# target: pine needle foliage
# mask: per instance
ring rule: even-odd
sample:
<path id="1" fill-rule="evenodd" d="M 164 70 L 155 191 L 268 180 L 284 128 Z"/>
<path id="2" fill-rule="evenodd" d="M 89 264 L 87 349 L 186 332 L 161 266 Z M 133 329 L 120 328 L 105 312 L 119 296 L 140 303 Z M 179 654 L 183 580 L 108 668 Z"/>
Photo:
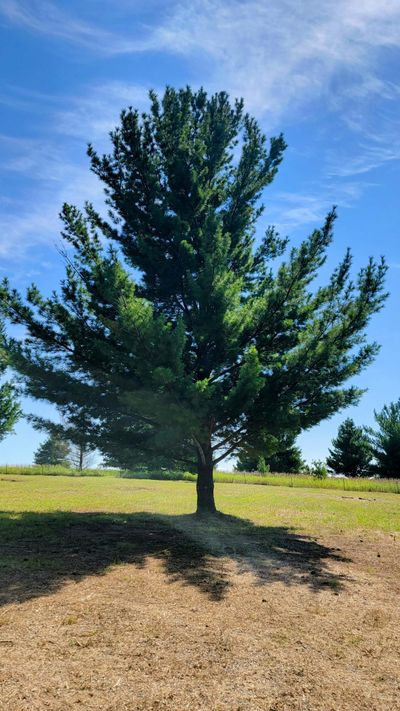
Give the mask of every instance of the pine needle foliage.
<path id="1" fill-rule="evenodd" d="M 8 434 L 12 431 L 21 414 L 20 406 L 16 398 L 15 390 L 12 384 L 7 381 L 0 384 L 0 441 Z M 9 362 L 9 358 L 5 344 L 5 335 L 4 326 L 0 321 L 0 378 L 5 375 Z"/>
<path id="2" fill-rule="evenodd" d="M 300 448 L 295 445 L 293 437 L 287 436 L 280 440 L 276 440 L 275 446 L 269 451 L 264 452 L 261 458 L 267 471 L 279 473 L 293 473 L 298 474 L 304 470 L 305 465 Z M 259 465 L 260 459 L 260 455 L 256 455 L 244 447 L 239 452 L 239 456 L 235 468 L 238 471 L 244 471 L 251 472 L 255 471 L 262 472 Z"/>
<path id="3" fill-rule="evenodd" d="M 375 412 L 375 419 L 379 429 L 372 434 L 375 461 L 374 470 L 378 475 L 383 477 L 400 479 L 400 399 L 384 406 L 380 412 Z"/>
<path id="4" fill-rule="evenodd" d="M 373 455 L 373 450 L 370 437 L 364 427 L 357 427 L 351 418 L 347 418 L 339 427 L 337 437 L 332 440 L 332 446 L 329 450 L 329 455 L 326 461 L 328 467 L 337 473 L 344 474 L 351 477 L 362 476 L 366 476 L 371 473 L 370 467 Z"/>
<path id="5" fill-rule="evenodd" d="M 70 447 L 68 443 L 55 434 L 50 434 L 46 440 L 41 444 L 35 453 L 34 458 L 35 465 L 48 465 L 66 467 L 70 467 L 69 455 L 70 451 Z"/>

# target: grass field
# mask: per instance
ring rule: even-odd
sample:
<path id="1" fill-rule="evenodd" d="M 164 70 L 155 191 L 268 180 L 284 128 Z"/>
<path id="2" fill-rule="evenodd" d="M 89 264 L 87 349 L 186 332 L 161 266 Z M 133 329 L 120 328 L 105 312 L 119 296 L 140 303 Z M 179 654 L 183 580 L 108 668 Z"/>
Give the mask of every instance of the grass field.
<path id="1" fill-rule="evenodd" d="M 299 488 L 331 489 L 347 491 L 400 493 L 400 480 L 392 479 L 348 478 L 343 479 L 331 478 L 320 480 L 314 477 L 306 475 L 280 474 L 257 474 L 215 471 L 214 476 L 216 483 L 265 485 L 266 486 L 285 486 Z M 122 471 L 114 469 L 89 469 L 81 471 L 65 467 L 42 465 L 15 466 L 1 465 L 0 470 L 0 476 L 25 475 L 67 476 L 74 477 L 103 477 L 165 480 L 176 481 L 180 480 L 194 482 L 197 476 L 189 472 L 161 471 L 152 473 L 136 471 Z"/>
<path id="2" fill-rule="evenodd" d="M 322 488 L 301 489 L 279 486 L 265 487 L 249 484 L 222 484 L 216 483 L 216 496 L 218 508 L 225 513 L 265 525 L 288 525 L 297 529 L 319 534 L 322 529 L 336 532 L 360 529 L 390 531 L 400 531 L 400 501 L 396 495 L 376 492 L 359 496 L 350 491 L 341 491 Z M 0 499 L 2 511 L 18 512 L 25 511 L 48 512 L 57 511 L 134 513 L 143 511 L 163 515 L 189 514 L 195 509 L 195 488 L 193 483 L 184 481 L 176 482 L 114 478 L 106 477 L 100 479 L 92 477 L 72 478 L 65 476 L 37 476 L 33 477 L 17 476 L 5 476 L 0 479 Z"/>
<path id="3" fill-rule="evenodd" d="M 398 596 L 400 592 L 400 558 L 399 554 L 400 502 L 397 494 L 376 492 L 359 493 L 334 489 L 216 483 L 217 506 L 225 514 L 210 522 L 195 518 L 195 485 L 189 481 L 160 481 L 110 477 L 26 476 L 14 474 L 0 475 L 0 711 L 62 711 L 73 708 L 114 711 L 154 710 L 277 711 L 383 711 L 400 709 Z"/>

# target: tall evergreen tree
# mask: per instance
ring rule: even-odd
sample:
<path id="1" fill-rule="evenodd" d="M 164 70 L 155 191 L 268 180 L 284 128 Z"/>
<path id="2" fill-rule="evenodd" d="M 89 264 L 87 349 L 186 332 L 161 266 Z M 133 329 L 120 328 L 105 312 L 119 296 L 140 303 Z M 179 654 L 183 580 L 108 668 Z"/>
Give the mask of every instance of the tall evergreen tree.
<path id="1" fill-rule="evenodd" d="M 385 265 L 371 260 L 354 281 L 350 281 L 351 257 L 348 251 L 325 286 L 311 287 L 326 257 L 336 213 L 330 212 L 323 226 L 291 251 L 275 270 L 273 260 L 284 255 L 287 244 L 271 227 L 255 249 L 254 241 L 262 190 L 273 180 L 285 147 L 282 135 L 267 142 L 255 120 L 244 113 L 241 100 L 231 105 L 225 92 L 208 97 L 204 91 L 167 89 L 161 101 L 151 92 L 149 113 L 141 115 L 132 108 L 122 112 L 120 125 L 111 135 L 112 153 L 101 157 L 89 146 L 92 171 L 104 182 L 109 215 L 106 220 L 88 203 L 83 211 L 63 205 L 64 239 L 72 247 L 60 295 L 43 298 L 36 287 L 29 288 L 26 300 L 4 283 L 2 291 L 3 310 L 13 322 L 25 324 L 29 334 L 27 341 L 9 341 L 14 365 L 25 382 L 27 394 L 64 406 L 69 403 L 84 409 L 91 422 L 96 445 L 104 452 L 120 447 L 146 454 L 163 453 L 197 468 L 198 512 L 214 512 L 213 467 L 247 442 L 262 454 L 267 438 L 281 432 L 297 433 L 360 399 L 361 390 L 343 384 L 366 367 L 376 355 L 377 344 L 365 344 L 365 329 L 372 314 L 382 308 Z"/>
<path id="2" fill-rule="evenodd" d="M 326 463 L 334 472 L 354 477 L 369 475 L 373 451 L 370 439 L 364 427 L 357 427 L 351 418 L 347 418 L 339 427 L 337 437 L 332 440 L 332 447 L 327 458 Z"/>
<path id="3" fill-rule="evenodd" d="M 55 434 L 50 434 L 46 440 L 40 445 L 34 456 L 34 463 L 40 465 L 49 465 L 70 467 L 70 463 L 69 459 L 70 447 L 68 443 Z"/>
<path id="4" fill-rule="evenodd" d="M 16 399 L 14 389 L 11 383 L 5 381 L 0 387 L 0 441 L 9 433 L 12 431 L 14 426 L 21 414 L 20 406 Z M 0 376 L 4 375 L 8 365 L 9 360 L 5 345 L 5 337 L 4 326 L 0 322 Z"/>
<path id="5" fill-rule="evenodd" d="M 375 412 L 375 418 L 379 428 L 378 432 L 373 433 L 372 439 L 373 443 L 375 463 L 373 469 L 379 476 L 391 478 L 400 478 L 400 399 L 385 406 L 380 412 Z"/>

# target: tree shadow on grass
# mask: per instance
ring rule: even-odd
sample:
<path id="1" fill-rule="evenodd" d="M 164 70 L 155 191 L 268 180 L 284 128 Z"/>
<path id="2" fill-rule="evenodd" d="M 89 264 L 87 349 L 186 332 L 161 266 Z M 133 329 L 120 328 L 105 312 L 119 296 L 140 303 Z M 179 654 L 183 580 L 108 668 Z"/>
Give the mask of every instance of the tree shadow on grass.
<path id="1" fill-rule="evenodd" d="M 145 513 L 122 514 L 118 513 L 30 512 L 19 513 L 1 512 L 0 517 L 0 605 L 23 601 L 56 591 L 69 580 L 78 581 L 87 576 L 104 574 L 111 565 L 127 563 L 143 568 L 150 558 L 159 560 L 168 579 L 196 587 L 214 601 L 222 600 L 232 583 L 231 567 L 227 565 L 227 558 L 234 561 L 238 572 L 253 573 L 255 584 L 264 585 L 279 581 L 287 585 L 307 584 L 314 592 L 326 587 L 336 591 L 342 587 L 346 576 L 331 573 L 328 568 L 328 561 L 347 561 L 337 550 L 322 545 L 310 537 L 299 535 L 289 528 L 258 526 L 249 521 L 232 516 L 220 515 L 214 518 L 200 519 L 192 515 L 170 516 Z"/>

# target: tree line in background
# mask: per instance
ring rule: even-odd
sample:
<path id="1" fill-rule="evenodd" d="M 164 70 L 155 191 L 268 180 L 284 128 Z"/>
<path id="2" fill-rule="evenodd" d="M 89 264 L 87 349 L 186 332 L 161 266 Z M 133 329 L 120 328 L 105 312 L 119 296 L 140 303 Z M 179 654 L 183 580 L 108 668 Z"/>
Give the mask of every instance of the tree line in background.
<path id="1" fill-rule="evenodd" d="M 356 426 L 353 420 L 348 418 L 340 425 L 337 436 L 333 440 L 326 462 L 327 468 L 332 472 L 352 477 L 363 477 L 372 476 L 400 478 L 400 398 L 399 401 L 385 406 L 381 412 L 375 413 L 375 418 L 379 428 L 376 432 L 371 428 Z M 324 476 L 324 466 L 322 462 L 309 466 L 303 460 L 301 450 L 293 442 L 281 441 L 281 446 L 275 451 L 256 456 L 252 456 L 245 452 L 239 454 L 235 468 L 238 471 L 265 473 L 269 472 L 284 473 L 311 473 L 317 476 Z M 74 444 L 66 439 L 69 430 L 61 425 L 54 425 L 48 437 L 35 453 L 34 464 L 68 466 L 81 470 L 87 469 L 93 464 L 94 454 L 85 441 L 84 430 L 80 434 L 80 439 L 76 437 Z M 107 466 L 121 466 L 118 462 L 108 459 L 102 463 Z M 174 463 L 163 461 L 171 467 Z"/>
<path id="2" fill-rule="evenodd" d="M 149 112 L 140 114 L 131 108 L 122 112 L 120 124 L 111 134 L 112 153 L 100 156 L 89 146 L 91 169 L 104 184 L 107 210 L 100 214 L 88 202 L 82 210 L 65 203 L 62 210 L 66 273 L 58 292 L 46 298 L 32 285 L 24 297 L 4 279 L 0 292 L 1 310 L 10 323 L 24 327 L 25 337 L 3 337 L 4 348 L 24 395 L 55 404 L 64 419 L 71 442 L 77 442 L 79 428 L 87 445 L 100 451 L 107 462 L 125 467 L 174 465 L 197 472 L 197 510 L 201 513 L 215 513 L 213 469 L 228 456 L 282 461 L 282 441 L 289 462 L 300 458 L 294 443 L 296 435 L 360 400 L 363 390 L 345 384 L 373 361 L 380 347 L 366 342 L 365 331 L 371 317 L 382 308 L 387 295 L 384 290 L 385 262 L 370 259 L 355 277 L 351 277 L 352 256 L 348 250 L 324 286 L 314 286 L 332 240 L 335 210 L 330 211 L 323 225 L 297 246 L 288 250 L 288 240 L 269 227 L 256 247 L 255 229 L 263 210 L 261 194 L 275 177 L 286 146 L 282 135 L 267 141 L 255 120 L 244 112 L 242 100 L 231 103 L 224 91 L 209 97 L 204 90 L 194 91 L 189 88 L 178 91 L 168 87 L 161 100 L 151 91 Z M 34 425 L 56 435 L 57 424 L 33 417 Z"/>
<path id="3" fill-rule="evenodd" d="M 339 429 L 337 437 L 333 441 L 326 464 L 334 471 L 351 476 L 360 476 L 377 475 L 383 477 L 400 478 L 400 398 L 398 401 L 385 405 L 380 412 L 375 412 L 375 418 L 378 428 L 375 432 L 372 428 L 357 427 L 351 419 L 346 419 Z"/>
<path id="4" fill-rule="evenodd" d="M 306 465 L 302 458 L 301 450 L 294 445 L 294 440 L 288 448 L 286 441 L 283 446 L 272 453 L 266 452 L 262 455 L 251 455 L 244 453 L 239 456 L 236 466 L 237 471 L 260 472 L 313 473 L 317 476 L 324 476 L 324 472 L 329 470 L 337 474 L 342 474 L 350 477 L 373 476 L 392 478 L 400 478 L 400 400 L 385 406 L 380 412 L 375 412 L 375 419 L 379 429 L 375 430 L 369 427 L 356 426 L 352 419 L 348 418 L 339 426 L 337 437 L 333 439 L 326 462 L 326 468 L 324 462 L 316 462 L 314 466 Z"/>
<path id="5" fill-rule="evenodd" d="M 45 441 L 41 444 L 35 453 L 34 458 L 34 463 L 40 465 L 49 465 L 65 467 L 71 467 L 80 471 L 86 470 L 92 466 L 94 461 L 94 453 L 85 445 L 75 445 L 62 438 L 59 434 L 54 433 L 49 435 Z"/>

